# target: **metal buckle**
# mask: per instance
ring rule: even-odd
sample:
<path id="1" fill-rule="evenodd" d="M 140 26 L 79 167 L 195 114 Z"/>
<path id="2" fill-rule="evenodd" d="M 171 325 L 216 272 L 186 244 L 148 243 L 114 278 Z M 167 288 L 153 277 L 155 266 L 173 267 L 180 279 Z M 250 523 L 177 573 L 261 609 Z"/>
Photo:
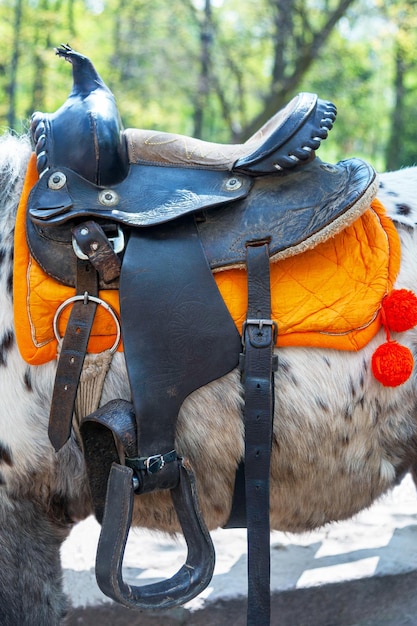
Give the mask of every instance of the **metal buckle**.
<path id="1" fill-rule="evenodd" d="M 116 255 L 117 254 L 123 251 L 125 246 L 125 242 L 124 233 L 120 226 L 121 225 L 117 225 L 117 234 L 113 237 L 108 237 L 108 240 L 114 251 Z M 79 259 L 83 260 L 87 260 L 90 258 L 82 252 L 74 236 L 72 238 L 72 244 L 74 252 Z"/>
<path id="2" fill-rule="evenodd" d="M 159 454 L 148 457 L 144 462 L 146 470 L 150 474 L 154 474 L 161 470 L 166 464 L 163 455 Z"/>
<path id="3" fill-rule="evenodd" d="M 245 347 L 245 334 L 247 326 L 249 325 L 258 327 L 261 332 L 264 326 L 272 327 L 273 331 L 273 344 L 275 344 L 277 339 L 278 333 L 278 325 L 274 320 L 268 319 L 248 318 L 243 322 L 242 329 L 242 346 Z"/>
<path id="4" fill-rule="evenodd" d="M 249 318 L 244 322 L 243 327 L 245 330 L 247 325 L 253 325 L 258 326 L 259 329 L 262 330 L 264 325 L 271 326 L 276 326 L 276 322 L 270 319 L 261 319 L 255 318 L 253 319 Z"/>
<path id="5" fill-rule="evenodd" d="M 146 471 L 149 475 L 155 474 L 163 468 L 167 464 L 180 459 L 175 449 L 167 453 L 152 455 L 148 457 L 136 457 L 132 458 L 126 457 L 125 460 L 126 465 L 137 471 Z"/>

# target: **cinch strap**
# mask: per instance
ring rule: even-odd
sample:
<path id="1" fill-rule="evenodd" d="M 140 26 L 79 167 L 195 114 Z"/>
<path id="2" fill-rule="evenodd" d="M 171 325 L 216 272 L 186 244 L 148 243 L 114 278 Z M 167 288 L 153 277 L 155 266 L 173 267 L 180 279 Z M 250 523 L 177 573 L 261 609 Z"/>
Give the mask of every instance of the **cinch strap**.
<path id="1" fill-rule="evenodd" d="M 243 379 L 245 394 L 245 469 L 248 565 L 248 601 L 247 626 L 269 626 L 270 620 L 270 463 L 273 427 L 274 388 L 273 383 L 273 352 L 277 330 L 276 325 L 271 319 L 270 275 L 268 243 L 247 245 L 248 299 L 248 310 L 243 339 L 244 348 Z"/>

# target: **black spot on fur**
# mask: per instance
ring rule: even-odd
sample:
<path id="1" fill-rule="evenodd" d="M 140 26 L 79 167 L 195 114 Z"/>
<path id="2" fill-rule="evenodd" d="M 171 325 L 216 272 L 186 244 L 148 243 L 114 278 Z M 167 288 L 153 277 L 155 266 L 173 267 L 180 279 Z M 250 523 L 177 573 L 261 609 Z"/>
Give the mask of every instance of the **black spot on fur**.
<path id="1" fill-rule="evenodd" d="M 24 383 L 27 390 L 31 392 L 33 391 L 32 383 L 31 378 L 31 372 L 29 368 L 27 368 L 24 375 Z"/>
<path id="2" fill-rule="evenodd" d="M 372 424 L 375 425 L 378 423 L 381 414 L 382 408 L 380 403 L 378 399 L 375 399 L 371 408 Z"/>
<path id="3" fill-rule="evenodd" d="M 9 447 L 1 442 L 0 443 L 0 462 L 2 462 L 10 466 L 14 465 L 13 464 L 13 460 L 11 451 Z"/>
<path id="4" fill-rule="evenodd" d="M 282 374 L 296 387 L 297 387 L 299 383 L 297 377 L 295 376 L 289 363 L 284 359 L 279 358 L 278 363 L 278 372 Z"/>
<path id="5" fill-rule="evenodd" d="M 284 372 L 287 373 L 289 372 L 291 368 L 290 367 L 288 361 L 284 360 L 286 359 L 279 358 L 278 364 L 278 368 Z"/>
<path id="6" fill-rule="evenodd" d="M 7 278 L 7 284 L 6 286 L 8 295 L 11 296 L 13 295 L 13 273 L 12 270 Z"/>
<path id="7" fill-rule="evenodd" d="M 327 366 L 327 367 L 331 368 L 331 363 L 328 357 L 326 356 L 324 357 L 323 358 L 324 362 Z"/>
<path id="8" fill-rule="evenodd" d="M 325 412 L 327 412 L 329 411 L 329 407 L 327 403 L 321 398 L 317 397 L 316 399 L 315 397 L 315 402 L 318 407 Z"/>
<path id="9" fill-rule="evenodd" d="M 387 195 L 393 197 L 398 197 L 399 194 L 396 192 L 391 190 L 387 192 Z"/>
<path id="10" fill-rule="evenodd" d="M 7 354 L 13 346 L 14 342 L 14 334 L 11 329 L 4 334 L 2 339 L 0 343 L 0 366 L 5 366 L 7 362 Z"/>
<path id="11" fill-rule="evenodd" d="M 379 183 L 379 188 L 382 189 L 386 188 L 385 187 L 384 183 L 382 182 Z"/>
<path id="12" fill-rule="evenodd" d="M 346 408 L 343 416 L 346 421 L 351 422 L 353 417 L 352 408 L 349 404 Z"/>
<path id="13" fill-rule="evenodd" d="M 407 216 L 409 216 L 412 212 L 412 210 L 410 206 L 404 203 L 400 203 L 396 204 L 396 211 L 398 215 Z"/>
<path id="14" fill-rule="evenodd" d="M 299 382 L 295 375 L 292 374 L 290 378 L 291 381 L 294 386 L 294 387 L 298 387 L 299 386 Z"/>
<path id="15" fill-rule="evenodd" d="M 356 390 L 354 382 L 352 378 L 350 376 L 350 390 L 352 397 L 352 399 L 355 399 L 356 397 Z"/>

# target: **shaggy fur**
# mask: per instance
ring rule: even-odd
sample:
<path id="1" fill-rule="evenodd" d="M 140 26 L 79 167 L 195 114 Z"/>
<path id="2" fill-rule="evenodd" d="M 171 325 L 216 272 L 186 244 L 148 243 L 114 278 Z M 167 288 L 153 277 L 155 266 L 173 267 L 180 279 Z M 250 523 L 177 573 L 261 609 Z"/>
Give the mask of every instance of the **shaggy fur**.
<path id="1" fill-rule="evenodd" d="M 371 375 L 370 361 L 373 350 L 386 339 L 382 331 L 365 349 L 356 354 L 317 349 L 285 348 L 278 351 L 279 365 L 276 375 L 276 407 L 272 459 L 271 522 L 273 528 L 286 531 L 302 531 L 352 516 L 390 488 L 417 462 L 417 424 L 416 419 L 417 379 L 415 374 L 403 385 L 394 389 L 382 387 Z M 64 610 L 59 571 L 59 546 L 75 521 L 87 516 L 91 510 L 83 462 L 76 440 L 72 438 L 58 454 L 54 453 L 47 436 L 47 424 L 55 367 L 54 363 L 37 368 L 29 367 L 22 361 L 14 340 L 11 287 L 14 219 L 30 148 L 27 140 L 6 136 L 0 146 L 0 396 L 0 611 L 0 622 L 6 624 L 59 625 Z M 193 393 L 184 403 L 179 416 L 177 449 L 193 466 L 197 479 L 202 510 L 209 528 L 225 524 L 229 513 L 236 467 L 243 454 L 242 392 L 238 372 L 233 372 Z M 402 244 L 402 266 L 396 287 L 415 288 L 417 277 L 417 167 L 383 175 L 379 197 L 397 222 Z M 135 498 L 135 524 L 169 532 L 179 530 L 168 493 L 154 493 Z M 130 399 L 123 355 L 116 354 L 106 380 L 102 403 L 117 397 Z M 417 329 L 401 335 L 401 340 L 417 357 Z"/>

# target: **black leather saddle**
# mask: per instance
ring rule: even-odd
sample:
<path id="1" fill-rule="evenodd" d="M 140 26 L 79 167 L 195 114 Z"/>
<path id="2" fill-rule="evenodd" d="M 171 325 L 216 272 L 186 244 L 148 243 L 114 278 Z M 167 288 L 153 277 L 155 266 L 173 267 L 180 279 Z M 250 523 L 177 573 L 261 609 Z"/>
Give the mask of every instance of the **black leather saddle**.
<path id="1" fill-rule="evenodd" d="M 100 288 L 120 289 L 121 324 L 132 402 L 114 401 L 84 419 L 81 429 L 96 515 L 103 524 L 97 563 L 97 579 L 104 592 L 125 605 L 145 608 L 174 606 L 193 597 L 209 584 L 215 560 L 212 545 L 199 509 L 192 471 L 175 451 L 176 418 L 183 401 L 192 391 L 232 370 L 241 362 L 241 339 L 218 291 L 211 271 L 247 266 L 249 291 L 248 318 L 245 326 L 246 460 L 247 473 L 256 475 L 247 489 L 258 519 L 257 488 L 267 503 L 272 420 L 273 349 L 276 331 L 269 312 L 269 262 L 302 252 L 340 231 L 365 211 L 376 190 L 375 172 L 359 158 L 328 165 L 314 155 L 336 119 L 336 106 L 309 93 L 300 93 L 243 145 L 221 145 L 174 134 L 122 128 L 114 98 L 87 58 L 63 45 L 56 53 L 72 63 L 74 84 L 67 102 L 54 114 L 34 113 L 31 125 L 40 179 L 30 194 L 27 218 L 27 236 L 31 253 L 46 272 L 62 283 L 76 287 L 77 294 L 63 342 L 52 403 L 49 435 L 58 451 L 69 437 L 75 396 Z M 157 489 L 169 489 L 188 545 L 187 564 L 169 581 L 139 588 L 124 584 L 121 570 L 124 548 L 131 520 L 133 495 Z M 252 427 L 250 415 L 264 415 L 265 431 Z M 267 624 L 268 617 L 261 617 L 254 599 L 256 624 Z M 249 543 L 258 549 L 256 532 Z M 257 442 L 258 433 L 266 431 L 265 439 Z M 267 508 L 262 515 L 264 525 L 269 517 Z M 260 457 L 263 471 L 257 469 Z"/>
<path id="2" fill-rule="evenodd" d="M 197 225 L 211 268 L 216 269 L 245 265 L 245 240 L 268 239 L 271 259 L 276 260 L 294 254 L 333 234 L 360 215 L 374 189 L 375 173 L 368 164 L 356 158 L 330 165 L 319 160 L 314 154 L 333 125 L 336 115 L 336 106 L 309 93 L 300 93 L 245 143 L 238 145 L 217 144 L 175 134 L 132 129 L 123 131 L 114 98 L 88 59 L 64 45 L 56 51 L 73 65 L 74 86 L 66 103 L 53 114 L 34 113 L 31 126 L 41 181 L 32 192 L 28 216 L 28 237 L 32 254 L 46 271 L 65 284 L 74 285 L 76 258 L 71 254 L 73 238 L 72 228 L 81 221 L 92 219 L 101 224 L 119 224 L 127 229 L 150 227 L 175 220 L 187 214 L 196 216 Z M 111 288 L 114 284 L 110 280 L 101 283 Z"/>

